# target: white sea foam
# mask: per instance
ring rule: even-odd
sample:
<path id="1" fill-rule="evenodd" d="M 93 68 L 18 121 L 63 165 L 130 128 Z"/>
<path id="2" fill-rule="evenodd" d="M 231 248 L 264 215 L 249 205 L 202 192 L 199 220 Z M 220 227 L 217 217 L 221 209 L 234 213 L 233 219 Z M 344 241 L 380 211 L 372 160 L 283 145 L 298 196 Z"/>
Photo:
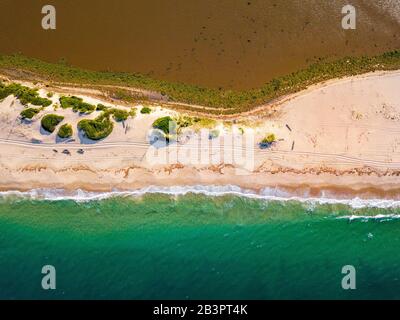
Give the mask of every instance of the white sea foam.
<path id="1" fill-rule="evenodd" d="M 351 221 L 354 220 L 369 220 L 374 219 L 372 220 L 389 221 L 395 219 L 400 219 L 400 215 L 398 214 L 378 214 L 376 215 L 369 216 L 363 215 L 348 215 L 337 217 L 337 219 L 347 219 Z"/>
<path id="2" fill-rule="evenodd" d="M 116 190 L 109 192 L 94 192 L 84 191 L 79 189 L 73 192 L 69 192 L 61 189 L 34 189 L 26 192 L 14 191 L 8 191 L 0 192 L 0 197 L 11 197 L 46 200 L 50 201 L 71 200 L 78 202 L 83 202 L 99 200 L 115 197 L 139 197 L 146 194 L 164 194 L 174 196 L 180 196 L 188 194 L 200 194 L 208 196 L 217 197 L 228 195 L 233 195 L 248 198 L 270 201 L 282 201 L 280 202 L 294 201 L 310 205 L 340 204 L 348 206 L 355 209 L 366 208 L 380 208 L 384 209 L 400 207 L 400 200 L 380 199 L 363 199 L 359 198 L 343 199 L 338 199 L 324 195 L 320 197 L 298 196 L 294 196 L 284 190 L 269 188 L 257 192 L 232 185 L 220 186 L 207 186 L 198 185 L 194 186 L 184 186 L 162 187 L 151 186 L 137 190 L 123 191 Z"/>

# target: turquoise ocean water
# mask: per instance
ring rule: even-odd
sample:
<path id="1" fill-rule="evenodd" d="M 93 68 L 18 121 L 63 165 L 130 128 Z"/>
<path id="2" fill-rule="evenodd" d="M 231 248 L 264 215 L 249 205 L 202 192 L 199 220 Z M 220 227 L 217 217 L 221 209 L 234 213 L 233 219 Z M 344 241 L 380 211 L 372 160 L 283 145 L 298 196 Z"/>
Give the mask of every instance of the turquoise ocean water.
<path id="1" fill-rule="evenodd" d="M 68 299 L 308 299 L 342 298 L 347 299 L 400 298 L 400 208 L 355 208 L 342 204 L 317 204 L 294 201 L 269 201 L 231 195 L 215 197 L 197 194 L 179 195 L 149 194 L 137 197 L 116 196 L 105 199 L 82 202 L 71 200 L 50 201 L 17 196 L 0 196 L 0 299 Z M 44 265 L 53 265 L 57 272 L 57 290 L 44 291 L 41 287 L 41 270 Z M 344 291 L 341 286 L 342 275 L 341 270 L 344 265 L 353 265 L 356 269 L 357 290 Z"/>

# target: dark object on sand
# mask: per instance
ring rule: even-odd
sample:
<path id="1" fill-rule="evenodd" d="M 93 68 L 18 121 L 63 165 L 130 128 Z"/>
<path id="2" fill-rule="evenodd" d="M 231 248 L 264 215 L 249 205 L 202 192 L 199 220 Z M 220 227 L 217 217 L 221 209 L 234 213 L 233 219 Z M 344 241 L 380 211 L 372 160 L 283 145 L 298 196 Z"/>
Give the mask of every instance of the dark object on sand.
<path id="1" fill-rule="evenodd" d="M 67 155 L 71 155 L 70 151 L 66 149 L 62 151 L 62 153 Z"/>
<path id="2" fill-rule="evenodd" d="M 288 124 L 286 124 L 286 128 L 287 127 L 289 131 L 293 131 L 292 130 Z"/>
<path id="3" fill-rule="evenodd" d="M 42 141 L 38 139 L 32 138 L 31 141 L 31 143 L 36 144 L 41 144 L 42 142 Z"/>
<path id="4" fill-rule="evenodd" d="M 54 149 L 53 148 L 53 152 L 58 153 L 58 150 Z"/>
<path id="5" fill-rule="evenodd" d="M 294 150 L 295 142 L 296 141 L 293 141 L 291 150 L 293 151 Z"/>
<path id="6" fill-rule="evenodd" d="M 79 154 L 84 154 L 84 150 L 82 149 L 80 149 L 76 152 Z"/>

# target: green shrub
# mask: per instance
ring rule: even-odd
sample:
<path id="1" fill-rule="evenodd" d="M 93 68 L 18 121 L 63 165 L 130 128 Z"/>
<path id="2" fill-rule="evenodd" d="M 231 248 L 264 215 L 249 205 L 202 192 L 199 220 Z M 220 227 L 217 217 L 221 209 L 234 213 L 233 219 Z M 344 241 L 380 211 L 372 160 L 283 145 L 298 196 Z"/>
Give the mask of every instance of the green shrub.
<path id="1" fill-rule="evenodd" d="M 122 121 L 127 120 L 130 114 L 131 113 L 125 110 L 115 108 L 111 108 L 105 107 L 103 111 L 103 112 L 96 118 L 101 120 L 105 118 L 109 118 L 110 115 L 112 115 L 114 119 L 118 122 Z"/>
<path id="2" fill-rule="evenodd" d="M 143 107 L 140 112 L 142 114 L 150 114 L 152 112 L 151 108 L 147 107 Z"/>
<path id="3" fill-rule="evenodd" d="M 48 99 L 49 98 L 53 97 L 54 93 L 50 92 L 48 92 L 47 95 Z"/>
<path id="4" fill-rule="evenodd" d="M 133 118 L 136 116 L 136 108 L 131 108 L 129 112 L 129 116 Z"/>
<path id="5" fill-rule="evenodd" d="M 105 111 L 109 109 L 110 108 L 102 104 L 98 104 L 96 108 L 97 111 Z"/>
<path id="6" fill-rule="evenodd" d="M 27 108 L 21 112 L 20 115 L 22 118 L 23 119 L 31 119 L 37 114 L 40 112 L 40 109 L 36 108 Z"/>
<path id="7" fill-rule="evenodd" d="M 176 119 L 177 126 L 180 128 L 185 128 L 191 126 L 195 123 L 197 122 L 197 118 L 192 118 L 188 116 L 178 116 Z"/>
<path id="8" fill-rule="evenodd" d="M 113 108 L 111 111 L 115 120 L 118 122 L 123 121 L 128 119 L 129 113 L 127 111 L 120 109 Z"/>
<path id="9" fill-rule="evenodd" d="M 72 126 L 69 124 L 63 124 L 60 128 L 58 132 L 58 136 L 61 138 L 68 138 L 72 136 L 73 132 Z"/>
<path id="10" fill-rule="evenodd" d="M 272 133 L 266 136 L 266 137 L 262 139 L 261 143 L 264 144 L 271 144 L 276 141 L 276 137 L 274 133 L 273 135 Z"/>
<path id="11" fill-rule="evenodd" d="M 83 99 L 75 96 L 67 97 L 68 96 L 64 96 L 59 98 L 61 106 L 61 107 L 65 109 L 70 108 L 75 112 L 86 113 L 84 114 L 89 114 L 96 110 L 96 106 L 90 104 L 85 102 L 83 102 Z"/>
<path id="12" fill-rule="evenodd" d="M 4 99 L 5 98 L 10 95 L 8 91 L 7 92 L 6 87 L 4 83 L 0 81 L 0 101 Z"/>
<path id="13" fill-rule="evenodd" d="M 32 89 L 15 83 L 11 83 L 11 84 L 7 86 L 3 85 L 0 89 L 0 100 L 4 99 L 10 95 L 13 95 L 20 100 L 21 104 L 26 105 L 31 104 L 33 105 L 47 107 L 53 102 L 48 99 L 40 97 L 36 89 Z"/>
<path id="14" fill-rule="evenodd" d="M 110 135 L 113 129 L 113 124 L 110 120 L 108 115 L 101 115 L 93 120 L 85 119 L 81 120 L 78 124 L 78 129 L 83 131 L 86 137 L 92 140 L 98 140 L 103 139 Z"/>
<path id="15" fill-rule="evenodd" d="M 170 131 L 171 128 L 174 132 L 176 129 L 176 123 L 170 116 L 166 116 L 166 117 L 159 118 L 156 120 L 154 122 L 152 126 L 157 129 L 161 130 L 162 131 L 167 135 L 171 133 Z"/>
<path id="16" fill-rule="evenodd" d="M 58 124 L 63 121 L 64 117 L 62 116 L 57 115 L 53 114 L 48 114 L 43 117 L 41 121 L 41 125 L 43 129 L 51 133 L 54 132 L 55 129 Z"/>

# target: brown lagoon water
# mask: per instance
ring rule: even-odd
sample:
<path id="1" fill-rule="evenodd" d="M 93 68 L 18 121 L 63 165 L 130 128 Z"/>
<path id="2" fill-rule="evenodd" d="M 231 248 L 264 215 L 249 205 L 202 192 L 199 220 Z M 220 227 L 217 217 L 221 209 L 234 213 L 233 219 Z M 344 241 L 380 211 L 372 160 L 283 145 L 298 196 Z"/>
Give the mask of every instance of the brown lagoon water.
<path id="1" fill-rule="evenodd" d="M 146 0 L 92 0 L 76 1 L 54 0 L 50 1 L 32 0 L 0 0 L 0 53 L 20 53 L 53 62 L 65 58 L 67 62 L 73 65 L 90 69 L 137 72 L 149 74 L 157 78 L 193 83 L 205 86 L 232 88 L 249 88 L 259 86 L 274 77 L 294 71 L 321 57 L 333 58 L 348 55 L 375 54 L 400 47 L 400 2 L 396 0 L 351 0 L 352 4 L 358 8 L 358 23 L 356 31 L 344 31 L 341 27 L 341 7 L 349 1 L 339 0 Z M 41 6 L 52 3 L 57 8 L 57 31 L 46 31 L 41 28 Z"/>

